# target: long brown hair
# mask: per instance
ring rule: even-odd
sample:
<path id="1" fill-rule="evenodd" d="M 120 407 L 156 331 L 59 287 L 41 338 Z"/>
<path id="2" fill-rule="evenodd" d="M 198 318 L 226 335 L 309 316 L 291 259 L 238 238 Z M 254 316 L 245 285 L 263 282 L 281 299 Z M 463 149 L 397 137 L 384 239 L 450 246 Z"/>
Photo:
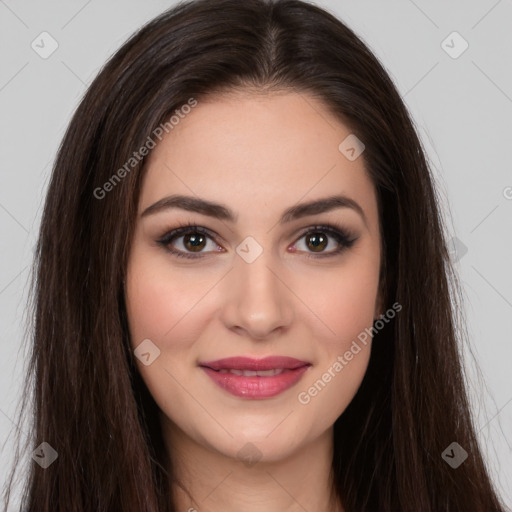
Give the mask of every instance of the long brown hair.
<path id="1" fill-rule="evenodd" d="M 460 357 L 461 331 L 457 329 L 456 278 L 451 264 L 437 195 L 425 154 L 407 110 L 385 69 L 355 33 L 325 10 L 298 0 L 201 0 L 177 5 L 143 27 L 120 48 L 91 84 L 68 127 L 55 162 L 44 207 L 34 267 L 32 343 L 23 398 L 25 406 L 33 388 L 33 416 L 28 444 L 32 450 L 46 441 L 59 455 L 46 470 L 33 462 L 25 483 L 23 508 L 29 512 L 175 511 L 171 496 L 171 455 L 164 448 L 157 407 L 138 373 L 130 346 L 123 287 L 145 159 L 126 165 L 153 132 L 181 106 L 219 92 L 246 90 L 258 92 L 285 90 L 315 96 L 365 144 L 364 163 L 377 191 L 384 248 L 381 285 L 386 309 L 396 302 L 403 306 L 399 314 L 374 336 L 369 367 L 357 395 L 334 425 L 333 479 L 337 496 L 348 511 L 456 512 L 504 510 L 486 470 L 472 422 Z M 469 454 L 456 470 L 443 460 L 441 453 L 455 441 Z"/>

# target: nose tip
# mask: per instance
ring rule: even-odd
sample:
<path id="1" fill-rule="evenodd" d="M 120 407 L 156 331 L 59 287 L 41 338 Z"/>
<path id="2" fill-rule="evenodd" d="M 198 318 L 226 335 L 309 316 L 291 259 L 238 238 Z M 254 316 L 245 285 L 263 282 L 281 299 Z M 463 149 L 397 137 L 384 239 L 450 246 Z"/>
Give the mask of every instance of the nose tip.
<path id="1" fill-rule="evenodd" d="M 234 330 L 240 333 L 247 332 L 253 341 L 263 341 L 267 339 L 278 331 L 283 329 L 282 322 L 279 322 L 278 315 L 273 316 L 276 320 L 272 321 L 269 316 L 259 315 L 246 319 L 238 325 L 233 326 Z"/>

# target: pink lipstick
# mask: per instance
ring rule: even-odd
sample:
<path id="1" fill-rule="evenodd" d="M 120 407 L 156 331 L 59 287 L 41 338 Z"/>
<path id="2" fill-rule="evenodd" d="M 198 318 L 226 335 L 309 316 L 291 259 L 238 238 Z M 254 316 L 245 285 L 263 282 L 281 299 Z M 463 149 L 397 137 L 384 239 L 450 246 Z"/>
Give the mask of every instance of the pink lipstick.
<path id="1" fill-rule="evenodd" d="M 273 397 L 285 391 L 298 382 L 311 364 L 294 358 L 281 356 L 272 356 L 261 359 L 256 359 L 245 357 L 234 357 L 198 363 L 199 365 L 217 385 L 235 396 L 253 399 L 261 399 Z"/>

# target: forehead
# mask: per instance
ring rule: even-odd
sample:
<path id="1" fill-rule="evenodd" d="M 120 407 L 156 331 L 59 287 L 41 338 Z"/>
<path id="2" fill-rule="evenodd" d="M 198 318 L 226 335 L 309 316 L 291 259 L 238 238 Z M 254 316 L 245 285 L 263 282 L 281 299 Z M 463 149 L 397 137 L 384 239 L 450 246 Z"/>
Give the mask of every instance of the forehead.
<path id="1" fill-rule="evenodd" d="M 265 95 L 232 94 L 209 98 L 200 102 L 175 125 L 150 154 L 142 188 L 141 209 L 169 194 L 187 194 L 228 204 L 244 218 L 251 215 L 278 214 L 286 207 L 303 200 L 310 200 L 338 193 L 347 195 L 363 205 L 369 217 L 376 215 L 375 192 L 361 157 L 351 161 L 339 149 L 340 144 L 351 134 L 351 130 L 330 113 L 320 101 L 303 93 L 282 92 Z"/>

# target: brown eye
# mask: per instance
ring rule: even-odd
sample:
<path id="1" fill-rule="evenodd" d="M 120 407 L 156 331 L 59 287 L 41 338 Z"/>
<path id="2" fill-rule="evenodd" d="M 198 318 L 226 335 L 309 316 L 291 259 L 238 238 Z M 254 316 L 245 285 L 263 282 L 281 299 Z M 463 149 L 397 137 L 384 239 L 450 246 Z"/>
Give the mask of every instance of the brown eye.
<path id="1" fill-rule="evenodd" d="M 313 232 L 313 233 L 306 235 L 306 244 L 309 248 L 315 252 L 321 252 L 326 247 L 328 243 L 328 239 L 323 233 L 317 232 Z"/>
<path id="2" fill-rule="evenodd" d="M 191 233 L 193 234 L 188 234 L 183 237 L 183 244 L 187 250 L 194 252 L 198 252 L 205 248 L 206 242 L 206 237 L 199 233 Z"/>

